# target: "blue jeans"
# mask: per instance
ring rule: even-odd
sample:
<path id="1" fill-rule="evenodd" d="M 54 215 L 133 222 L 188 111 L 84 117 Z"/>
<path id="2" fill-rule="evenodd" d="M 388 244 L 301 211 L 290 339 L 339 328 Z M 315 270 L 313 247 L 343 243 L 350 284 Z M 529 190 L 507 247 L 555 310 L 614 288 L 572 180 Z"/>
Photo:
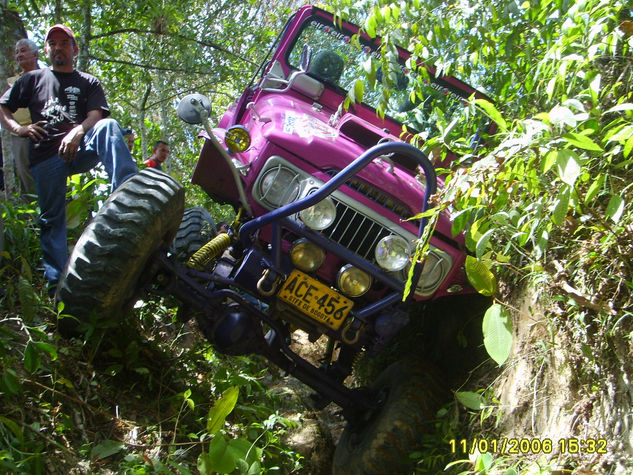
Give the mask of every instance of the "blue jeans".
<path id="1" fill-rule="evenodd" d="M 41 213 L 39 219 L 41 231 L 40 236 L 45 275 L 50 285 L 56 285 L 68 259 L 66 220 L 66 204 L 67 176 L 91 170 L 100 160 L 111 180 L 111 192 L 126 180 L 137 173 L 137 168 L 124 139 L 119 125 L 114 119 L 101 119 L 85 134 L 77 155 L 72 161 L 67 163 L 55 155 L 30 168 L 35 184 Z"/>

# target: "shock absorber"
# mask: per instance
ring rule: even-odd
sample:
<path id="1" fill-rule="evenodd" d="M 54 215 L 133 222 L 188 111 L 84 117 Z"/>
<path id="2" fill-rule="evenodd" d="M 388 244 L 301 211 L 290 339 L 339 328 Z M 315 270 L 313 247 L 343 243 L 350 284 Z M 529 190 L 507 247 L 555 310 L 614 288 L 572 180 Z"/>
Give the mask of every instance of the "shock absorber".
<path id="1" fill-rule="evenodd" d="M 219 234 L 203 246 L 191 256 L 187 263 L 188 267 L 198 270 L 202 270 L 214 259 L 220 256 L 229 246 L 231 242 L 231 237 L 226 233 Z"/>

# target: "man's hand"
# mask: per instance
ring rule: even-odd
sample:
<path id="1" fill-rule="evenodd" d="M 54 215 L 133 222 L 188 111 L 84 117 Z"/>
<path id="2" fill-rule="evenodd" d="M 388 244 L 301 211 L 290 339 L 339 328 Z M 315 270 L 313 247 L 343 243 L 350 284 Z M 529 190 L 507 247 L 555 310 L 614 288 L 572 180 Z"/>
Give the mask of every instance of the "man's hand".
<path id="1" fill-rule="evenodd" d="M 43 120 L 35 123 L 22 126 L 21 125 L 16 132 L 18 136 L 30 138 L 32 141 L 37 142 L 43 138 L 47 135 L 47 131 L 42 127 L 48 122 Z"/>
<path id="2" fill-rule="evenodd" d="M 63 161 L 68 162 L 72 161 L 76 156 L 83 137 L 85 133 L 82 125 L 80 124 L 73 128 L 62 140 L 58 152 Z"/>

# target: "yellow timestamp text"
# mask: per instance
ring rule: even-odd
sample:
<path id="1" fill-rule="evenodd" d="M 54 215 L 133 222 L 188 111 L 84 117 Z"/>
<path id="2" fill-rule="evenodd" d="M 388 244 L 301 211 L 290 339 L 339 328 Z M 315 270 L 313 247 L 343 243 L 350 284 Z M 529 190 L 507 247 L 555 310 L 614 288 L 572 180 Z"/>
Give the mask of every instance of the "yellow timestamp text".
<path id="1" fill-rule="evenodd" d="M 510 455 L 539 454 L 550 454 L 555 452 L 563 454 L 607 454 L 607 440 L 603 438 L 589 438 L 585 439 L 573 438 L 562 438 L 555 441 L 548 438 L 501 438 L 497 439 L 475 438 L 471 440 L 465 439 L 449 439 L 449 446 L 452 453 L 472 454 L 476 452 L 482 453 L 494 453 Z"/>

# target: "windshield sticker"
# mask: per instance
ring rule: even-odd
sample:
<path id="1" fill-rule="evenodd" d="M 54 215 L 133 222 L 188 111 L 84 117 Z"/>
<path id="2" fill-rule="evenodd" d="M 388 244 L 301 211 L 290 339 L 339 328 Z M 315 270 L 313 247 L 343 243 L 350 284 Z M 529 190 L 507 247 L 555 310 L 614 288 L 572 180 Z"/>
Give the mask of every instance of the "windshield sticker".
<path id="1" fill-rule="evenodd" d="M 334 141 L 338 136 L 338 131 L 325 123 L 305 113 L 301 114 L 290 111 L 285 114 L 283 130 L 286 134 L 292 135 L 296 135 L 302 138 L 318 137 L 326 140 L 330 140 Z"/>

